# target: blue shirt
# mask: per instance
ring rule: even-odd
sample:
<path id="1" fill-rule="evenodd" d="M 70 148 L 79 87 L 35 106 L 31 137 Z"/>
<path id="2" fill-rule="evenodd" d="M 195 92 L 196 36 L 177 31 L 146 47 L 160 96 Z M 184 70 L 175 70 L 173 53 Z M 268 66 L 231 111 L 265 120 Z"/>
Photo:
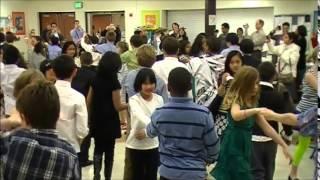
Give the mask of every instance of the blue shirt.
<path id="1" fill-rule="evenodd" d="M 52 60 L 56 58 L 62 54 L 62 50 L 59 46 L 55 45 L 49 45 L 48 48 L 48 57 L 51 61 Z"/>
<path id="2" fill-rule="evenodd" d="M 122 93 L 123 93 L 123 97 L 125 97 L 124 95 L 127 94 L 129 99 L 130 98 L 137 93 L 134 89 L 134 82 L 138 73 L 142 68 L 141 67 L 137 69 L 130 71 L 124 78 L 122 82 L 123 89 Z M 167 102 L 168 100 L 168 94 L 167 87 L 165 83 L 160 77 L 156 75 L 156 79 L 157 83 L 156 84 L 156 88 L 155 93 L 163 97 L 164 102 Z"/>
<path id="3" fill-rule="evenodd" d="M 79 28 L 75 28 L 73 29 L 72 29 L 70 33 L 73 41 L 74 41 L 75 44 L 79 44 L 81 40 L 82 36 L 83 38 L 84 33 L 83 29 Z"/>
<path id="4" fill-rule="evenodd" d="M 109 51 L 116 52 L 117 54 L 117 49 L 113 42 L 109 42 L 108 40 L 108 42 L 103 44 L 97 45 L 95 47 L 96 51 L 97 51 L 102 54 L 103 54 Z"/>
<path id="5" fill-rule="evenodd" d="M 81 179 L 80 168 L 77 154 L 71 145 L 65 141 L 58 138 L 57 131 L 52 129 L 21 129 L 11 133 L 8 136 L 0 137 L 0 179 L 8 179 L 12 180 L 27 179 L 36 179 L 77 180 Z"/>
<path id="6" fill-rule="evenodd" d="M 215 162 L 217 159 L 220 146 L 213 122 L 212 116 L 210 112 L 206 107 L 198 105 L 192 102 L 192 99 L 185 97 L 180 98 L 174 97 L 169 99 L 169 102 L 162 107 L 157 109 L 156 110 L 151 117 L 151 123 L 148 124 L 146 131 L 148 137 L 153 137 L 158 136 L 159 140 L 159 145 L 160 161 L 161 163 L 159 171 L 160 175 L 168 179 L 183 180 L 189 179 L 196 180 L 204 180 L 206 173 L 206 164 Z"/>
<path id="7" fill-rule="evenodd" d="M 221 56 L 222 54 L 224 57 L 228 57 L 226 56 L 230 53 L 228 52 L 234 51 L 238 51 L 243 55 L 242 51 L 241 51 L 239 46 L 237 45 L 232 45 L 226 49 L 225 49 L 221 52 Z"/>

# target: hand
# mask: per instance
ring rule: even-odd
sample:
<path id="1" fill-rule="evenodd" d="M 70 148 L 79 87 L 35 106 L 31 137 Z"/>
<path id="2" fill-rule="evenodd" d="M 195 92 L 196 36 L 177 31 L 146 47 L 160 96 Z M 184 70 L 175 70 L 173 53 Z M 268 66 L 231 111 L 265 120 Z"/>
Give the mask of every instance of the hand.
<path id="1" fill-rule="evenodd" d="M 277 114 L 273 111 L 269 109 L 265 108 L 264 109 L 260 111 L 260 114 L 264 116 L 266 120 L 270 120 L 274 119 L 274 118 L 276 115 Z"/>
<path id="2" fill-rule="evenodd" d="M 227 77 L 231 75 L 228 73 L 224 73 L 222 77 L 222 84 L 225 84 L 227 81 Z"/>
<path id="3" fill-rule="evenodd" d="M 144 140 L 142 139 L 146 138 L 146 134 L 144 129 L 139 129 L 141 130 L 137 130 L 134 135 L 136 139 L 137 138 L 139 140 Z"/>
<path id="4" fill-rule="evenodd" d="M 266 37 L 266 38 L 265 42 L 268 43 L 272 42 L 271 41 L 271 39 L 269 35 Z"/>
<path id="5" fill-rule="evenodd" d="M 285 157 L 290 160 L 290 163 L 293 159 L 293 158 L 290 152 L 289 151 L 287 145 L 286 147 L 282 147 L 282 150 Z"/>

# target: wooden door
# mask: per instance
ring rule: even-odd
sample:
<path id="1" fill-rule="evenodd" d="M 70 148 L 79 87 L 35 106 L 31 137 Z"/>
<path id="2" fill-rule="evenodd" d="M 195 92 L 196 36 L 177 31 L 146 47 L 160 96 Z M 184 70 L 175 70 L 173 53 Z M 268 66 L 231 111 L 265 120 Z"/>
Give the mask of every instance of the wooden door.
<path id="1" fill-rule="evenodd" d="M 72 38 L 70 34 L 70 32 L 74 27 L 75 16 L 74 13 L 64 13 L 60 14 L 59 24 L 57 24 L 60 29 L 60 30 L 63 35 L 66 41 L 67 40 L 72 40 Z"/>
<path id="2" fill-rule="evenodd" d="M 101 31 L 100 32 L 106 28 L 107 26 L 111 24 L 112 20 L 112 16 L 107 14 L 104 14 L 100 15 L 93 15 L 92 18 L 92 30 L 95 32 Z"/>
<path id="3" fill-rule="evenodd" d="M 62 35 L 64 36 L 65 40 L 72 40 L 70 33 L 71 29 L 73 29 L 74 25 L 75 17 L 75 13 L 71 13 L 61 12 L 51 13 L 51 12 L 49 13 L 40 13 L 39 17 L 40 19 L 40 32 L 42 32 L 42 30 L 46 28 L 47 25 L 51 25 L 53 22 L 57 24 L 57 26 L 60 30 Z"/>

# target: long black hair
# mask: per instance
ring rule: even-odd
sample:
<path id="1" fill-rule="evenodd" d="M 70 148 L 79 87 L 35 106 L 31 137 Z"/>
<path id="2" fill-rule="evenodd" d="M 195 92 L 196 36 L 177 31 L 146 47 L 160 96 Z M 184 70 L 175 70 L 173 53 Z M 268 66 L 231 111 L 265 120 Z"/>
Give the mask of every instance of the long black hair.
<path id="1" fill-rule="evenodd" d="M 97 77 L 104 79 L 108 79 L 111 77 L 117 77 L 117 74 L 120 70 L 122 66 L 121 58 L 120 57 L 117 53 L 109 51 L 110 52 L 106 52 L 102 57 L 99 63 L 97 73 Z"/>
<path id="2" fill-rule="evenodd" d="M 203 41 L 203 40 L 207 40 L 207 35 L 205 33 L 202 33 L 198 34 L 194 41 L 194 43 L 193 43 L 190 51 L 190 55 L 196 57 L 198 57 L 199 56 L 201 51 L 203 51 L 202 47 Z"/>
<path id="3" fill-rule="evenodd" d="M 225 68 L 224 73 L 228 73 L 232 76 L 234 76 L 234 74 L 230 68 L 230 64 L 233 57 L 235 56 L 239 56 L 239 59 L 240 57 L 242 64 L 243 62 L 243 58 L 242 54 L 238 51 L 233 51 L 229 52 L 226 58 L 225 64 Z"/>
<path id="4" fill-rule="evenodd" d="M 64 43 L 62 50 L 62 54 L 66 54 L 66 52 L 69 46 L 73 45 L 75 48 L 75 53 L 73 57 L 74 59 L 77 55 L 77 48 L 76 44 L 72 41 L 68 41 Z"/>

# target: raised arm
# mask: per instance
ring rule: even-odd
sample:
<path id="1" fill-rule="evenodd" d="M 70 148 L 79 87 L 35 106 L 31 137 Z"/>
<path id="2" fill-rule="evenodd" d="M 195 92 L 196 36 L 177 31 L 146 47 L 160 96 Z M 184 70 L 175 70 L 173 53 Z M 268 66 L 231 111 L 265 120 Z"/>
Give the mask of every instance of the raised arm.
<path id="1" fill-rule="evenodd" d="M 259 113 L 261 109 L 260 108 L 256 108 L 241 110 L 239 105 L 235 103 L 234 103 L 231 108 L 231 113 L 233 120 L 238 121 L 244 120 L 249 117 L 250 117 Z"/>

